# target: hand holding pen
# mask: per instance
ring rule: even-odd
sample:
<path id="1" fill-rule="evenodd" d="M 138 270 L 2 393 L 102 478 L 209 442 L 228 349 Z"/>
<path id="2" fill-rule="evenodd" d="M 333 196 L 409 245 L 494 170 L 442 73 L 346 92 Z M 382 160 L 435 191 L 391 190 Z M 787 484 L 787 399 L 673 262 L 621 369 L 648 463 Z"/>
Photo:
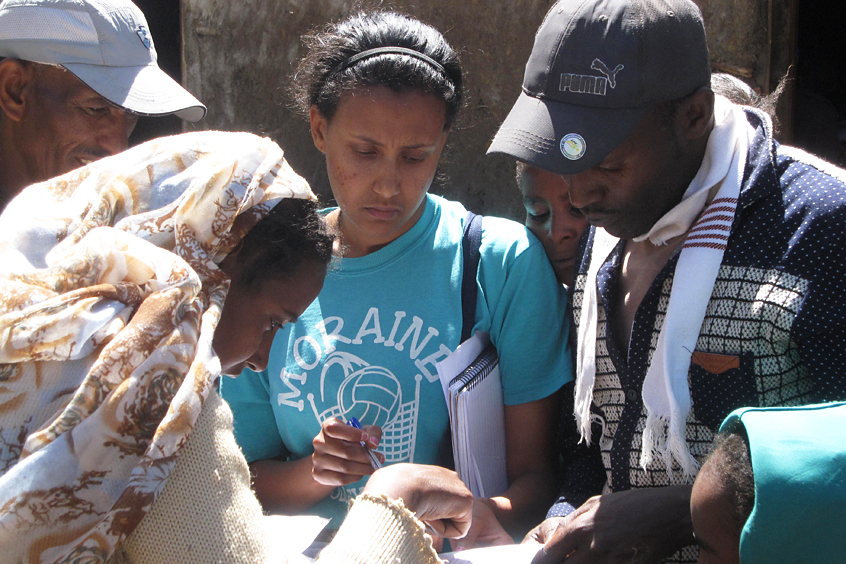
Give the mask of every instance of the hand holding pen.
<path id="1" fill-rule="evenodd" d="M 323 422 L 320 433 L 313 439 L 314 453 L 312 457 L 312 475 L 315 481 L 325 485 L 336 486 L 347 485 L 373 473 L 384 458 L 378 453 L 373 451 L 379 444 L 381 437 L 381 429 L 377 426 L 366 426 L 362 429 L 346 423 L 338 418 L 330 418 Z"/>
<path id="2" fill-rule="evenodd" d="M 364 447 L 372 466 L 374 470 L 381 469 L 382 465 L 375 453 L 368 446 L 366 442 L 362 440 L 360 443 L 362 447 Z M 347 424 L 359 430 L 363 430 L 361 425 L 357 418 L 351 417 L 347 422 Z"/>

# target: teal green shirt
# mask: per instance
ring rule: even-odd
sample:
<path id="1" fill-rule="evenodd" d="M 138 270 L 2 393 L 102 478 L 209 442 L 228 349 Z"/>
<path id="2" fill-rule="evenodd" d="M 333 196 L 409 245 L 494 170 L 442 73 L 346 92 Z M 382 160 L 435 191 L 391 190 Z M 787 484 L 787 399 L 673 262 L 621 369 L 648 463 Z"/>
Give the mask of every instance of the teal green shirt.
<path id="1" fill-rule="evenodd" d="M 791 407 L 741 408 L 731 413 L 722 424 L 721 431 L 735 431 L 741 425 L 746 431 L 755 486 L 755 501 L 753 509 L 742 531 L 739 550 L 741 564 L 840 564 L 846 561 L 846 432 L 846 402 Z"/>
<path id="2" fill-rule="evenodd" d="M 466 209 L 460 204 L 429 194 L 422 218 L 407 232 L 386 247 L 361 258 L 343 259 L 329 272 L 321 294 L 296 323 L 277 332 L 267 370 L 259 374 L 246 370 L 237 380 L 223 378 L 221 392 L 234 411 L 236 437 L 249 461 L 285 456 L 295 460 L 310 455 L 322 421 L 333 416 L 357 417 L 363 425 L 379 425 L 384 431 L 378 451 L 385 455 L 387 464 L 402 462 L 435 463 L 448 423 L 448 413 L 435 365 L 458 347 L 462 323 L 460 295 L 462 272 L 461 242 Z M 573 379 L 566 312 L 566 293 L 556 280 L 540 242 L 520 224 L 495 217 L 483 217 L 475 329 L 489 333 L 500 357 L 504 403 L 509 406 L 545 398 Z M 328 518 L 345 514 L 348 501 L 359 493 L 365 480 L 337 489 L 312 510 Z"/>

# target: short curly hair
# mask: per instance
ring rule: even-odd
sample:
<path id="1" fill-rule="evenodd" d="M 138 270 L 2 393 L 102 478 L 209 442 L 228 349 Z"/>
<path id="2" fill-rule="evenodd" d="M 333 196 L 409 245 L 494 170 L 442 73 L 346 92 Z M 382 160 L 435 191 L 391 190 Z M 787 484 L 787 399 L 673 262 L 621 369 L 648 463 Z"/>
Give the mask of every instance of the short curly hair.
<path id="1" fill-rule="evenodd" d="M 745 430 L 741 429 L 735 432 L 721 433 L 714 439 L 711 454 L 709 458 L 714 476 L 724 486 L 732 512 L 730 516 L 732 526 L 739 534 L 749 517 L 754 506 L 755 498 L 754 476 L 751 461 Z"/>

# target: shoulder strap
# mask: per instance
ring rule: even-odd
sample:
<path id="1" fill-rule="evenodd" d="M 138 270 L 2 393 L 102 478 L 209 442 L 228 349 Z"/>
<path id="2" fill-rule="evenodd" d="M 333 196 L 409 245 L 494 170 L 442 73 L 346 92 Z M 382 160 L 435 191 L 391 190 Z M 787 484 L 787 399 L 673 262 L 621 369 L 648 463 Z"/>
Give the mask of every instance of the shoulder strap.
<path id="1" fill-rule="evenodd" d="M 470 338 L 472 329 L 475 323 L 475 313 L 478 289 L 476 283 L 476 275 L 480 261 L 481 227 L 482 216 L 468 211 L 465 220 L 462 241 L 463 269 L 461 290 L 462 324 L 461 343 Z M 441 443 L 438 458 L 438 465 L 454 470 L 455 466 L 450 428 L 447 428 Z"/>
<path id="2" fill-rule="evenodd" d="M 463 271 L 461 291 L 462 319 L 462 328 L 461 339 L 462 343 L 470 338 L 475 321 L 477 294 L 476 274 L 480 260 L 481 231 L 482 217 L 468 210 L 465 221 L 462 242 L 463 264 Z"/>

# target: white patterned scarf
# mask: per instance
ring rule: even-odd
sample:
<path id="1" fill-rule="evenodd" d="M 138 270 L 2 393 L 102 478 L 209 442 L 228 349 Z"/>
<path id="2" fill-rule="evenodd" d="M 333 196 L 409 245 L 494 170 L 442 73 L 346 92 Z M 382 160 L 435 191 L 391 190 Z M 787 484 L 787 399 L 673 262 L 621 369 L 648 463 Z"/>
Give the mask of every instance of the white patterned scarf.
<path id="1" fill-rule="evenodd" d="M 681 202 L 660 219 L 646 234 L 635 239 L 662 245 L 671 238 L 687 233 L 676 267 L 666 316 L 644 380 L 642 396 L 647 415 L 639 463 L 645 470 L 657 454 L 671 473 L 674 459 L 686 477 L 694 476 L 699 465 L 690 453 L 686 441 L 686 421 L 691 408 L 688 374 L 691 359 L 726 247 L 736 208 L 746 160 L 749 126 L 742 109 L 720 96 L 715 97 L 715 126 L 710 135 L 702 165 L 686 191 Z M 620 240 L 601 229 L 596 229 L 589 263 L 578 331 L 577 379 L 575 395 L 575 415 L 582 439 L 591 443 L 591 406 L 596 375 L 596 350 L 598 303 L 596 274 Z"/>
<path id="2" fill-rule="evenodd" d="M 211 344 L 230 281 L 216 265 L 281 198 L 315 198 L 305 181 L 293 172 L 276 143 L 245 133 L 199 132 L 155 140 L 43 183 L 30 186 L 8 205 L 0 220 L 0 549 L 3 562 L 104 562 L 140 522 L 163 487 L 221 368 Z"/>

